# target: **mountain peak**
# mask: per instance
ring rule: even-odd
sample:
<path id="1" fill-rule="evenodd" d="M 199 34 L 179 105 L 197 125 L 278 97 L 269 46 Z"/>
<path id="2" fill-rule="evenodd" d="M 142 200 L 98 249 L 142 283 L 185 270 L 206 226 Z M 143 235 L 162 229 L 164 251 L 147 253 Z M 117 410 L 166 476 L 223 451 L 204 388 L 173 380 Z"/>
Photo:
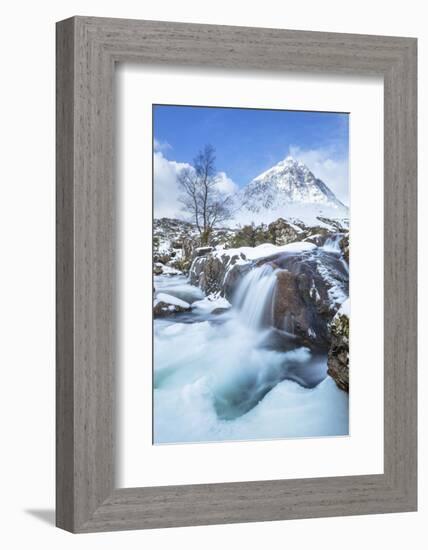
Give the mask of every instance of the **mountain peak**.
<path id="1" fill-rule="evenodd" d="M 301 173 L 300 177 L 304 178 L 306 174 L 310 172 L 306 165 L 300 161 L 296 159 L 290 155 L 288 156 L 255 178 L 253 181 L 262 179 L 271 174 L 280 172 L 285 174 L 289 172 L 298 174 L 299 172 Z M 299 175 L 295 176 L 299 177 Z"/>
<path id="2" fill-rule="evenodd" d="M 325 183 L 318 179 L 314 175 L 304 163 L 289 155 L 288 156 L 252 180 L 244 190 L 243 202 L 247 209 L 254 212 L 259 212 L 262 208 L 275 209 L 291 204 L 312 204 L 330 207 L 336 209 L 347 210 Z"/>
<path id="3" fill-rule="evenodd" d="M 288 156 L 277 164 L 288 164 L 295 165 L 302 164 L 301 162 L 296 159 L 292 156 L 290 155 L 286 155 Z"/>

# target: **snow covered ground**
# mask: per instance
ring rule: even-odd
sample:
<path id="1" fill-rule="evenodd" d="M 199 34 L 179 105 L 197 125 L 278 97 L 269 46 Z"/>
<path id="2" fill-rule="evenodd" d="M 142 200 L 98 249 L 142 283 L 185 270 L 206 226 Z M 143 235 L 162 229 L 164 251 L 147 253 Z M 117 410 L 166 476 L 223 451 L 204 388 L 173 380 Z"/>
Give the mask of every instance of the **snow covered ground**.
<path id="1" fill-rule="evenodd" d="M 262 223 L 268 224 L 275 221 L 280 218 L 293 222 L 293 220 L 303 224 L 308 227 L 313 227 L 317 226 L 329 228 L 329 224 L 322 222 L 319 218 L 338 220 L 345 228 L 349 223 L 349 214 L 347 210 L 335 208 L 326 204 L 321 206 L 315 203 L 286 203 L 284 204 L 276 204 L 270 207 L 262 207 L 257 210 L 251 210 L 244 208 L 238 210 L 230 224 L 230 227 L 236 227 L 254 223 L 258 225 Z"/>
<path id="2" fill-rule="evenodd" d="M 256 260 L 282 252 L 299 253 L 314 250 L 317 248 L 314 244 L 307 242 L 297 242 L 281 246 L 277 246 L 273 244 L 267 243 L 254 247 L 245 247 L 224 249 L 219 247 L 216 252 L 217 254 L 231 256 L 240 256 L 243 254 L 247 260 Z"/>

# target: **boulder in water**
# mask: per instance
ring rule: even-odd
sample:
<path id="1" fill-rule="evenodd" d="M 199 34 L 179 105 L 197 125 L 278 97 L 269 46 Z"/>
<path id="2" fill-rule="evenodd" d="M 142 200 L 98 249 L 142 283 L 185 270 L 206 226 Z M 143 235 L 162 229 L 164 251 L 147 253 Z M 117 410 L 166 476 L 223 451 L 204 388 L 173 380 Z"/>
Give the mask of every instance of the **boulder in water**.
<path id="1" fill-rule="evenodd" d="M 211 311 L 211 314 L 216 315 L 220 315 L 229 311 L 230 308 L 221 307 L 217 307 Z"/>
<path id="2" fill-rule="evenodd" d="M 161 317 L 165 317 L 173 315 L 179 313 L 190 311 L 191 307 L 188 303 L 174 296 L 164 293 L 160 293 L 156 295 L 154 304 L 153 313 L 155 318 Z"/>
<path id="3" fill-rule="evenodd" d="M 303 344 L 315 349 L 327 350 L 330 345 L 330 335 L 329 324 L 337 310 L 331 294 L 332 284 L 346 286 L 342 275 L 343 266 L 340 259 L 332 255 L 328 256 L 320 250 L 303 254 L 286 254 L 275 258 L 269 262 L 277 267 L 275 274 L 277 281 L 273 298 L 273 323 L 276 328 L 287 331 L 297 337 Z"/>
<path id="4" fill-rule="evenodd" d="M 305 273 L 296 273 L 286 270 L 280 270 L 276 272 L 277 281 L 273 301 L 273 312 L 274 326 L 295 336 L 303 343 L 312 348 L 328 348 L 330 341 L 328 325 L 328 310 L 322 300 L 321 295 L 327 293 L 322 281 L 315 273 L 311 278 Z"/>
<path id="5" fill-rule="evenodd" d="M 186 312 L 190 310 L 190 306 L 185 308 L 181 306 L 176 305 L 167 303 L 168 302 L 159 301 L 154 305 L 153 312 L 154 317 L 157 318 L 166 317 L 180 313 Z"/>

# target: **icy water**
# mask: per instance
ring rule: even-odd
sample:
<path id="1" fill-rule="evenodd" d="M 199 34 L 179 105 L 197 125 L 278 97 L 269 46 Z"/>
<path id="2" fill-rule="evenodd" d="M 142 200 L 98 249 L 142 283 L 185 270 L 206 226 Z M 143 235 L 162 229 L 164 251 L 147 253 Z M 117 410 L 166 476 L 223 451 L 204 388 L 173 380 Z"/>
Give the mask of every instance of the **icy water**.
<path id="1" fill-rule="evenodd" d="M 274 270 L 270 265 L 264 265 L 250 271 L 241 283 L 235 297 L 233 306 L 219 314 L 212 311 L 226 305 L 224 300 L 210 302 L 199 289 L 189 284 L 184 276 L 155 276 L 155 292 L 164 292 L 193 304 L 193 311 L 154 321 L 154 444 L 173 443 L 348 435 L 348 395 L 337 388 L 333 380 L 327 374 L 327 356 L 312 354 L 309 349 L 297 346 L 293 337 L 270 327 L 271 301 L 275 279 Z"/>

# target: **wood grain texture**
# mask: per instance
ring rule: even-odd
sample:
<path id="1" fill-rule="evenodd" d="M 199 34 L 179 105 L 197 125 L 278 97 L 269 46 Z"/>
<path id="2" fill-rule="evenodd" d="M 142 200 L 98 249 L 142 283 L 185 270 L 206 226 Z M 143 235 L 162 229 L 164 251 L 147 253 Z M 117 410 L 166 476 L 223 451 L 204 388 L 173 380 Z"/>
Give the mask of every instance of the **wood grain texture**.
<path id="1" fill-rule="evenodd" d="M 57 32 L 57 525 L 72 532 L 84 532 L 273 520 L 309 517 L 411 511 L 416 509 L 417 482 L 416 421 L 416 148 L 416 39 L 128 20 L 77 17 L 58 23 Z M 383 475 L 123 489 L 114 488 L 115 431 L 114 412 L 115 384 L 115 207 L 113 107 L 114 63 L 119 62 L 217 68 L 221 70 L 327 72 L 383 75 L 385 91 L 385 233 L 384 237 L 385 259 L 385 418 L 384 435 L 385 463 Z"/>
<path id="2" fill-rule="evenodd" d="M 56 290 L 56 467 L 56 521 L 58 526 L 72 531 L 74 524 L 74 440 L 73 433 L 74 411 L 74 351 L 73 347 L 74 321 L 73 303 L 74 289 L 73 271 L 74 261 L 74 248 L 73 237 L 74 215 L 73 207 L 74 199 L 74 107 L 73 103 L 74 91 L 74 23 L 70 22 L 65 24 L 59 23 L 56 41 L 56 60 L 57 64 L 56 81 L 57 106 L 56 111 Z"/>

